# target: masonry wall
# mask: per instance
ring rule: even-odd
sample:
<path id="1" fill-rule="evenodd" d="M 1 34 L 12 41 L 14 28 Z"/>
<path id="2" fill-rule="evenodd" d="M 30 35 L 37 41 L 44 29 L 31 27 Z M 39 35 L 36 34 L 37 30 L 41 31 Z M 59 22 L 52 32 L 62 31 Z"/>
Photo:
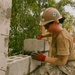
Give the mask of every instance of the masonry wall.
<path id="1" fill-rule="evenodd" d="M 30 55 L 21 55 L 20 53 L 20 55 L 8 57 L 7 61 L 8 59 L 7 73 L 6 75 L 39 75 L 39 69 L 46 63 L 44 62 L 43 62 L 32 59 Z M 24 41 L 24 48 L 25 52 L 33 51 L 38 52 L 36 51 L 43 52 L 44 55 L 48 56 L 49 49 L 49 45 L 48 41 L 33 39 L 27 39 L 25 40 Z"/>
<path id="2" fill-rule="evenodd" d="M 8 56 L 8 45 L 9 39 L 10 25 L 11 12 L 12 4 L 12 0 L 0 0 L 0 75 L 39 75 L 39 74 L 38 70 L 46 63 L 44 62 L 38 61 L 31 58 L 31 56 L 26 53 L 25 55 L 20 55 L 8 57 L 7 54 Z M 48 41 L 33 39 L 25 39 L 24 42 L 24 52 L 28 52 L 33 51 L 38 52 L 38 51 L 43 53 L 44 55 L 48 56 L 49 46 L 49 45 Z"/>
<path id="3" fill-rule="evenodd" d="M 7 60 L 6 57 L 7 59 L 8 49 L 8 42 L 9 38 L 10 24 L 11 10 L 12 0 L 0 0 L 0 75 L 5 75 L 6 71 L 7 64 Z"/>

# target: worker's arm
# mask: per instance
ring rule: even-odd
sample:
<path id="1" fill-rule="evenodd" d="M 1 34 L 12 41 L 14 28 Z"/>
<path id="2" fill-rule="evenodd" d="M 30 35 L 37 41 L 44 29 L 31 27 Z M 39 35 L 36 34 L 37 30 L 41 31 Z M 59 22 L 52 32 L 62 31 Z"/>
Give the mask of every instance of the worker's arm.
<path id="1" fill-rule="evenodd" d="M 42 34 L 36 38 L 39 40 L 40 40 L 45 37 L 50 37 L 52 35 L 50 34 Z"/>
<path id="2" fill-rule="evenodd" d="M 68 55 L 61 56 L 61 55 L 56 58 L 54 57 L 47 57 L 41 53 L 40 54 L 36 53 L 33 53 L 32 56 L 32 58 L 36 60 L 43 61 L 51 63 L 55 65 L 65 65 L 66 64 L 68 59 Z"/>
<path id="3" fill-rule="evenodd" d="M 43 37 L 50 37 L 52 35 L 49 33 L 47 34 L 42 34 Z"/>
<path id="4" fill-rule="evenodd" d="M 65 65 L 66 64 L 68 59 L 68 55 L 63 55 L 65 56 L 58 56 L 58 58 L 52 57 L 46 57 L 45 60 L 47 62 L 49 62 L 55 65 Z"/>

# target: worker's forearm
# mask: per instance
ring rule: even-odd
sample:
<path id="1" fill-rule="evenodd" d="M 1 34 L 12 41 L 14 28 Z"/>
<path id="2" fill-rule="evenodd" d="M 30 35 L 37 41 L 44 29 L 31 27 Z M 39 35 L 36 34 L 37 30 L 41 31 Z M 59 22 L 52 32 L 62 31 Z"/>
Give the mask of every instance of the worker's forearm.
<path id="1" fill-rule="evenodd" d="M 43 37 L 50 37 L 52 35 L 50 34 L 43 34 L 45 35 L 42 34 Z"/>
<path id="2" fill-rule="evenodd" d="M 45 61 L 51 63 L 55 65 L 65 65 L 65 61 L 64 63 L 61 59 L 52 57 L 46 57 Z"/>

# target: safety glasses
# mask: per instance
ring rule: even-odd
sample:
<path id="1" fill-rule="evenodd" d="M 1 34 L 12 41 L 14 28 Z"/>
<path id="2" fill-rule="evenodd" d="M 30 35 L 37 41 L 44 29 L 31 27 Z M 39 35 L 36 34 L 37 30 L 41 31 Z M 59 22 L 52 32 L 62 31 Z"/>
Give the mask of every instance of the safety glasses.
<path id="1" fill-rule="evenodd" d="M 53 21 L 51 22 L 50 22 L 45 25 L 44 24 L 45 29 L 48 29 L 50 25 L 54 23 L 54 21 Z"/>

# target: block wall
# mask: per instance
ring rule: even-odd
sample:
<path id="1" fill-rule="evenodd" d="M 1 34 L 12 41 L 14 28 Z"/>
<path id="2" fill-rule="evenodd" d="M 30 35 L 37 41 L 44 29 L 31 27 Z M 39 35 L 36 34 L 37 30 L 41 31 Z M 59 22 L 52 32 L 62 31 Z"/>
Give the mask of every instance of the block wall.
<path id="1" fill-rule="evenodd" d="M 0 75 L 5 75 L 6 72 L 7 62 L 6 58 L 8 53 L 8 44 L 9 38 L 10 24 L 11 10 L 12 4 L 12 0 L 0 0 Z"/>
<path id="2" fill-rule="evenodd" d="M 5 75 L 39 75 L 39 74 L 38 70 L 46 63 L 44 62 L 39 61 L 32 59 L 33 58 L 29 55 L 19 55 L 15 56 L 12 56 L 7 58 L 8 62 L 7 70 L 7 74 Z M 48 56 L 48 52 L 49 48 L 46 48 L 49 47 L 48 44 L 49 46 L 48 41 L 41 40 L 31 39 L 26 39 L 24 42 L 24 47 L 25 45 L 24 50 L 28 51 L 32 51 L 36 50 L 43 51 L 44 49 L 44 53 L 43 54 L 47 56 Z M 47 47 L 43 47 L 46 46 L 47 46 Z M 36 46 L 38 47 L 35 47 Z"/>

